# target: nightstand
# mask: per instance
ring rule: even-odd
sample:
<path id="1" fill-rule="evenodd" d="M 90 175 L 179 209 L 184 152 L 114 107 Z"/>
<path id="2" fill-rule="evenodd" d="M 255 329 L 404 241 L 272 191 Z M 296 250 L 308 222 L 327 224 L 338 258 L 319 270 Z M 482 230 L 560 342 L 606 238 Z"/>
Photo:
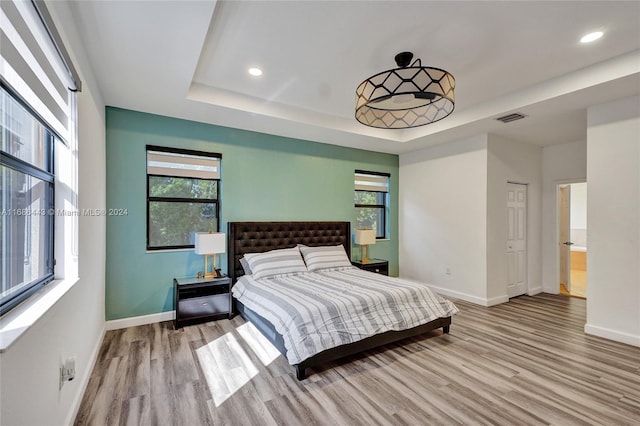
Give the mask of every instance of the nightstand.
<path id="1" fill-rule="evenodd" d="M 175 317 L 174 326 L 177 329 L 186 325 L 190 325 L 226 317 L 231 319 L 231 305 L 232 301 L 231 292 L 231 279 L 226 276 L 221 277 L 201 278 L 192 277 L 186 278 L 174 278 L 175 295 L 174 300 Z"/>
<path id="2" fill-rule="evenodd" d="M 385 275 L 389 275 L 388 261 L 381 259 L 369 259 L 368 263 L 363 263 L 360 261 L 352 261 L 351 263 L 355 266 L 361 269 L 380 274 Z"/>

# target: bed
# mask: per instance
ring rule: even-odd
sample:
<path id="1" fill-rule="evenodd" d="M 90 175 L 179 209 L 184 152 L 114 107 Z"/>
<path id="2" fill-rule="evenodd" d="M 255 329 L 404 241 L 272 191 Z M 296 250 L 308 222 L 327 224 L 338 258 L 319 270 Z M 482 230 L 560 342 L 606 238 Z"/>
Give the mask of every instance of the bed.
<path id="1" fill-rule="evenodd" d="M 301 244 L 310 247 L 327 247 L 341 245 L 350 259 L 351 235 L 350 222 L 229 222 L 228 227 L 228 273 L 232 280 L 233 285 L 244 286 L 253 277 L 245 277 L 238 283 L 245 272 L 239 260 L 247 254 L 268 252 L 279 249 L 294 248 Z M 443 332 L 448 334 L 452 316 L 448 315 L 400 331 L 388 330 L 356 341 L 327 348 L 308 357 L 294 358 L 294 363 L 289 352 L 289 362 L 295 367 L 297 380 L 304 380 L 307 376 L 307 368 L 318 366 L 351 355 L 437 329 L 442 328 Z M 252 323 L 287 358 L 286 343 L 290 341 L 277 331 L 277 327 L 263 316 L 246 306 L 249 302 L 242 303 L 234 297 L 234 313 L 238 313 L 246 320 Z M 382 280 L 382 276 L 348 267 L 338 271 L 326 271 L 320 279 L 325 281 L 332 280 L 338 275 L 350 274 L 351 279 L 362 281 L 363 274 L 369 274 L 372 281 Z M 261 280 L 250 281 L 255 284 Z"/>

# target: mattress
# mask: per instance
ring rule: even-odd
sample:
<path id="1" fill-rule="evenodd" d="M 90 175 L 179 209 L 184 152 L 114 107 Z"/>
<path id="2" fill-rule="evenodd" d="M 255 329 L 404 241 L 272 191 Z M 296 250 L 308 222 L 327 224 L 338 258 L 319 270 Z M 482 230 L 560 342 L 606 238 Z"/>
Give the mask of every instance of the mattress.
<path id="1" fill-rule="evenodd" d="M 384 332 L 406 330 L 429 322 L 438 318 L 450 317 L 459 311 L 454 304 L 435 293 L 425 284 L 377 274 L 352 267 L 337 270 L 301 273 L 293 275 L 256 279 L 249 275 L 242 276 L 233 287 L 233 296 L 248 308 L 272 324 L 274 329 L 282 336 L 287 359 L 291 365 L 295 365 L 324 350 L 355 342 Z"/>

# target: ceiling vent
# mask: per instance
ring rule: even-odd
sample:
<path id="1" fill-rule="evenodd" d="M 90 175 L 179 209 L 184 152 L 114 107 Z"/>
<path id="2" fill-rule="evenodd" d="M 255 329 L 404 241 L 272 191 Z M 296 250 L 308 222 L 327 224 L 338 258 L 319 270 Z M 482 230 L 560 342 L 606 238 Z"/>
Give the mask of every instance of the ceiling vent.
<path id="1" fill-rule="evenodd" d="M 522 119 L 526 117 L 526 115 L 517 112 L 515 113 L 510 114 L 500 117 L 499 117 L 495 119 L 504 123 L 507 123 L 515 121 Z"/>

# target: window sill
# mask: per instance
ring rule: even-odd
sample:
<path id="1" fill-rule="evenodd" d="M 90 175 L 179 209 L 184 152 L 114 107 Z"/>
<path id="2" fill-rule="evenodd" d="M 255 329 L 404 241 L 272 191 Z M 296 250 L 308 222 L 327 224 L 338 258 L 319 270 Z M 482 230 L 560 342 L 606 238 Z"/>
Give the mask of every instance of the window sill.
<path id="1" fill-rule="evenodd" d="M 182 248 L 178 249 L 166 249 L 150 250 L 146 250 L 145 253 L 148 254 L 161 253 L 180 252 L 194 251 L 194 248 Z"/>
<path id="2" fill-rule="evenodd" d="M 78 282 L 79 278 L 71 278 L 67 279 L 54 280 L 0 318 L 0 353 L 5 351 L 17 340 L 25 333 L 59 300 Z"/>

